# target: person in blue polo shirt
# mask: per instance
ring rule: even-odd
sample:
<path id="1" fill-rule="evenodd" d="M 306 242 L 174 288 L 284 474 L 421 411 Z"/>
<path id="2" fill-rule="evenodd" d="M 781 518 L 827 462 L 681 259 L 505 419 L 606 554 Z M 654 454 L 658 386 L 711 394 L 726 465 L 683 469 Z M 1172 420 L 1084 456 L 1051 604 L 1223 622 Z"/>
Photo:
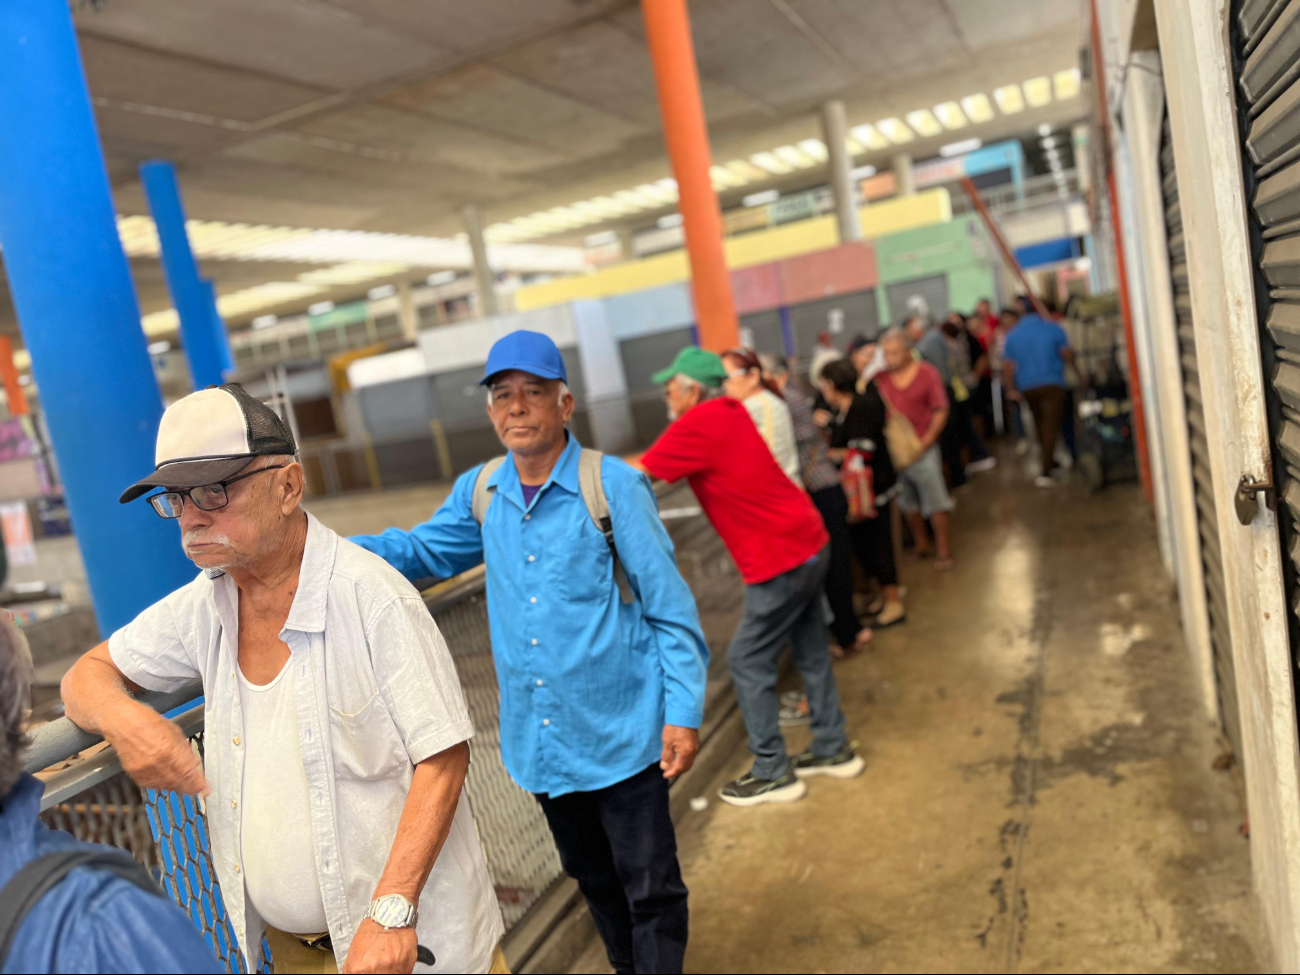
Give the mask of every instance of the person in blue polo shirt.
<path id="1" fill-rule="evenodd" d="M 1064 375 L 1064 364 L 1074 361 L 1065 330 L 1053 318 L 1055 311 L 1049 300 L 1043 303 L 1049 317 L 1032 312 L 1023 316 L 1007 337 L 1003 354 L 1004 384 L 1013 399 L 1022 397 L 1028 404 L 1035 421 L 1041 452 L 1041 471 L 1034 483 L 1040 487 L 1052 487 L 1055 483 L 1052 476 L 1055 465 L 1054 455 L 1057 438 L 1063 419 L 1072 423 L 1072 418 L 1063 418 L 1067 397 Z"/>
<path id="2" fill-rule="evenodd" d="M 506 768 L 519 785 L 535 794 L 546 816 L 565 869 L 580 885 L 615 972 L 681 972 L 688 928 L 687 889 L 682 881 L 668 802 L 668 781 L 689 769 L 698 750 L 708 659 L 694 598 L 678 571 L 671 542 L 662 525 L 654 493 L 646 476 L 619 460 L 584 449 L 566 428 L 574 410 L 563 359 L 551 338 L 522 329 L 500 339 L 490 351 L 481 384 L 487 388 L 487 410 L 507 455 L 462 474 L 442 508 L 409 532 L 395 529 L 352 540 L 381 556 L 410 579 L 453 576 L 486 562 L 489 623 L 500 691 L 501 749 Z"/>

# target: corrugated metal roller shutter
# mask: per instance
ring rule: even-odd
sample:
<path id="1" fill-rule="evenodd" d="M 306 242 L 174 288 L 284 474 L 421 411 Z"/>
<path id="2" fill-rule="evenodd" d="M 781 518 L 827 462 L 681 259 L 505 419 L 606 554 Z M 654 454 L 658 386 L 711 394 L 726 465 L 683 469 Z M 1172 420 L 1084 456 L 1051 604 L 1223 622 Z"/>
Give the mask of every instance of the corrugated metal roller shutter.
<path id="1" fill-rule="evenodd" d="M 1273 443 L 1273 480 L 1279 499 L 1278 511 L 1283 550 L 1289 554 L 1290 565 L 1284 567 L 1284 584 L 1294 614 L 1300 617 L 1300 587 L 1296 586 L 1300 563 L 1300 0 L 1242 0 L 1235 4 L 1238 83 L 1245 130 L 1243 168 L 1255 223 L 1252 236 L 1256 267 L 1256 293 L 1262 323 L 1261 350 L 1269 390 L 1268 421 Z M 1296 656 L 1297 619 L 1291 622 L 1293 660 Z"/>
<path id="2" fill-rule="evenodd" d="M 1224 731 L 1237 755 L 1242 755 L 1239 716 L 1220 547 L 1218 537 L 1218 516 L 1214 495 L 1202 400 L 1190 294 L 1188 269 L 1178 185 L 1167 118 L 1163 129 L 1160 159 L 1166 226 L 1189 435 L 1192 473 L 1209 618 L 1209 626 L 1219 708 Z"/>

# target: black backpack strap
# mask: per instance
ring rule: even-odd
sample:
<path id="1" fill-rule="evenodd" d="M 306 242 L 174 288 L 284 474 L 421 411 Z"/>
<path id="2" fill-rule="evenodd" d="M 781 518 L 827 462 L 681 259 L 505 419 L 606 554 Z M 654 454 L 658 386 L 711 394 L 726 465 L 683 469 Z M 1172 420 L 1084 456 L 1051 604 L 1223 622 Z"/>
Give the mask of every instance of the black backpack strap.
<path id="1" fill-rule="evenodd" d="M 28 862 L 15 873 L 0 891 L 0 969 L 4 968 L 11 945 L 26 917 L 38 901 L 74 869 L 85 866 L 109 872 L 145 891 L 161 897 L 162 892 L 144 867 L 124 852 L 92 847 L 79 847 L 45 855 Z"/>

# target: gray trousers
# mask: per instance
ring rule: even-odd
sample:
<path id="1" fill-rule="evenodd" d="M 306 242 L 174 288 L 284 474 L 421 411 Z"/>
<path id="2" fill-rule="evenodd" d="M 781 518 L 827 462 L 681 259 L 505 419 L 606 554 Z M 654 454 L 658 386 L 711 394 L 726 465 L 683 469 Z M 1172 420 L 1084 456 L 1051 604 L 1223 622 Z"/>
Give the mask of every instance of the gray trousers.
<path id="1" fill-rule="evenodd" d="M 744 617 L 728 650 L 729 668 L 755 760 L 751 773 L 762 780 L 776 780 L 786 773 L 790 763 L 779 725 L 779 701 L 776 692 L 779 654 L 788 642 L 792 649 L 794 663 L 802 678 L 811 709 L 812 751 L 821 758 L 835 755 L 848 747 L 829 650 L 829 634 L 822 611 L 821 596 L 830 558 L 827 548 L 816 559 L 760 584 L 745 586 Z"/>

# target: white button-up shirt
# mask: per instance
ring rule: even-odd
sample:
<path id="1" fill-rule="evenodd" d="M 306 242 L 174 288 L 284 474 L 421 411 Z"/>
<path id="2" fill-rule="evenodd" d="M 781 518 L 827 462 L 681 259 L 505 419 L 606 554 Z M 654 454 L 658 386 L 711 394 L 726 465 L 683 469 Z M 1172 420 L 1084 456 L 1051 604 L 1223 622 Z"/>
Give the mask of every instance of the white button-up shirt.
<path id="1" fill-rule="evenodd" d="M 449 650 L 416 590 L 382 559 L 341 538 L 308 514 L 308 533 L 295 598 L 280 637 L 290 648 L 301 757 L 308 782 L 313 846 L 329 931 L 340 970 L 387 861 L 416 763 L 470 738 L 473 732 Z M 152 690 L 170 690 L 201 676 L 206 700 L 205 771 L 213 791 L 205 805 L 214 865 L 234 931 L 252 970 L 266 926 L 246 896 L 240 864 L 244 727 L 238 691 L 238 588 L 226 574 L 211 570 L 154 605 L 109 638 L 110 657 L 127 678 Z M 487 972 L 504 927 L 466 796 L 461 796 L 450 832 L 419 899 L 418 941 L 435 952 L 437 972 Z"/>

